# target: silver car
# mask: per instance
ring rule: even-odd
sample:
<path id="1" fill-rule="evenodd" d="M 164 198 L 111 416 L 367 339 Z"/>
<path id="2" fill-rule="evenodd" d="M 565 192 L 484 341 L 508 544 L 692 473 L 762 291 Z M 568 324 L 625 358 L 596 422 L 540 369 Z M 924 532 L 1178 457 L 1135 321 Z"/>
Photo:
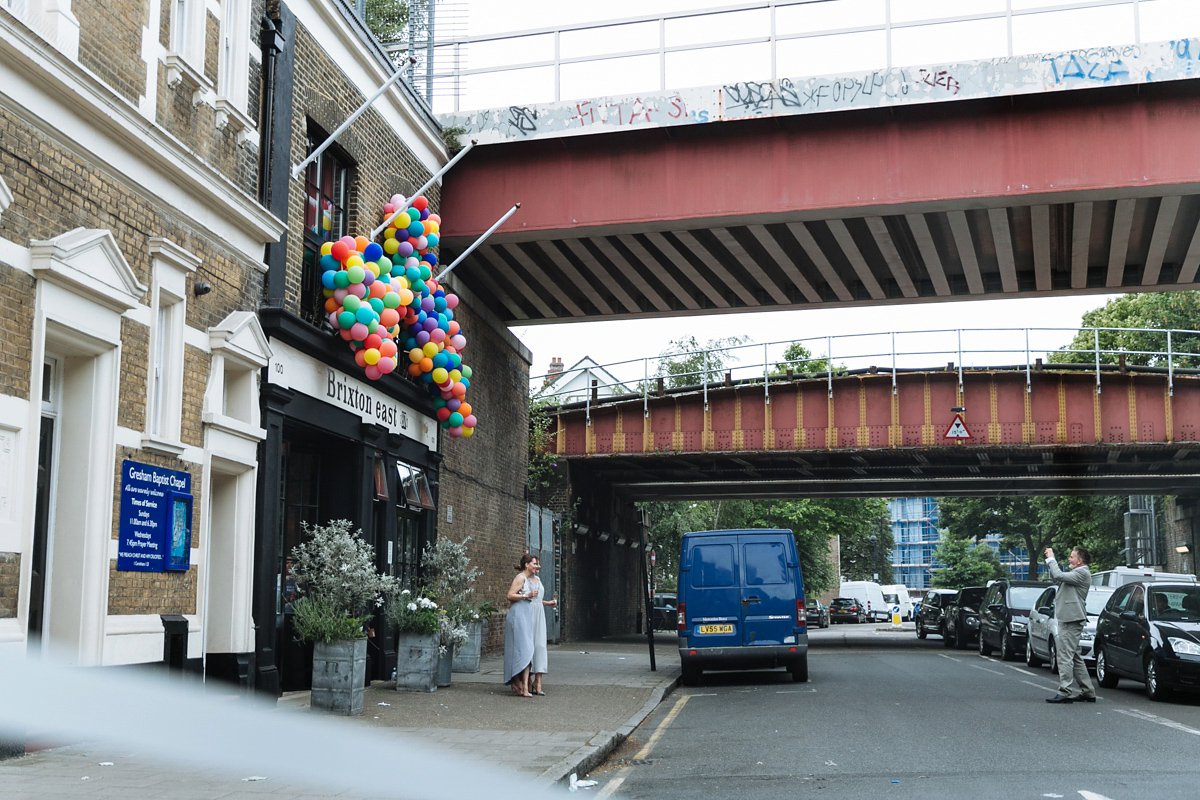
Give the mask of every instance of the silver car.
<path id="1" fill-rule="evenodd" d="M 1041 666 L 1045 661 L 1052 672 L 1057 673 L 1057 653 L 1055 642 L 1058 631 L 1058 623 L 1054 616 L 1054 602 L 1057 586 L 1050 586 L 1039 596 L 1030 612 L 1025 659 L 1027 665 L 1031 667 Z M 1099 614 L 1117 587 L 1091 586 L 1086 601 L 1087 620 L 1080 638 L 1080 650 L 1084 662 L 1090 671 L 1095 670 L 1095 656 L 1094 649 L 1096 626 Z"/>

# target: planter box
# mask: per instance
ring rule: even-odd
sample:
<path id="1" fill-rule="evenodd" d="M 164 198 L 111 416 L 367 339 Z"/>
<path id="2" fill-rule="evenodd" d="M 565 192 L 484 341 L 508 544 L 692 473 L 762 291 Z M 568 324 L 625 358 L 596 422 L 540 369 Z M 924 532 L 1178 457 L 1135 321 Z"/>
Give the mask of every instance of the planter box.
<path id="1" fill-rule="evenodd" d="M 480 671 L 481 665 L 482 630 L 482 619 L 467 624 L 468 640 L 453 657 L 452 671 L 462 673 L 475 673 Z"/>
<path id="2" fill-rule="evenodd" d="M 439 633 L 419 634 L 403 632 L 397 634 L 396 643 L 397 664 L 396 691 L 434 692 L 437 687 L 436 678 L 439 653 L 438 641 Z"/>
<path id="3" fill-rule="evenodd" d="M 452 665 L 453 655 L 448 647 L 447 653 L 439 655 L 437 664 L 436 675 L 436 683 L 439 688 L 450 686 L 452 678 Z"/>
<path id="4" fill-rule="evenodd" d="M 358 715 L 363 713 L 366 651 L 367 645 L 366 638 L 351 640 L 344 640 L 326 643 L 318 642 L 314 644 L 312 684 L 310 705 L 312 709 L 342 715 Z"/>

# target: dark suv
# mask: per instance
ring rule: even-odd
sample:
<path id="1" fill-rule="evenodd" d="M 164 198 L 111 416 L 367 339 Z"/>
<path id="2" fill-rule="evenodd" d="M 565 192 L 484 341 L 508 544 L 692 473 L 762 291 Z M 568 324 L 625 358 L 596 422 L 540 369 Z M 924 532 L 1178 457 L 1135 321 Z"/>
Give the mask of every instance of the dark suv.
<path id="1" fill-rule="evenodd" d="M 838 597 L 831 601 L 829 608 L 829 618 L 831 622 L 842 621 L 849 621 L 855 623 L 863 623 L 867 621 L 867 610 L 857 599 Z"/>
<path id="2" fill-rule="evenodd" d="M 1025 655 L 1029 613 L 1040 594 L 1050 585 L 1045 582 L 1006 580 L 996 580 L 989 585 L 979 611 L 979 651 L 981 655 L 988 655 L 995 649 L 999 649 L 1003 660 L 1015 660 Z"/>
<path id="3" fill-rule="evenodd" d="M 965 649 L 977 639 L 979 627 L 978 609 L 986 591 L 986 587 L 978 586 L 976 587 L 964 587 L 950 600 L 945 610 L 943 628 L 944 642 L 947 647 L 953 646 L 958 649 Z"/>
<path id="4" fill-rule="evenodd" d="M 954 589 L 929 589 L 921 600 L 920 607 L 915 616 L 916 634 L 919 639 L 925 639 L 928 633 L 936 633 L 944 636 L 943 615 L 945 608 L 957 593 Z"/>

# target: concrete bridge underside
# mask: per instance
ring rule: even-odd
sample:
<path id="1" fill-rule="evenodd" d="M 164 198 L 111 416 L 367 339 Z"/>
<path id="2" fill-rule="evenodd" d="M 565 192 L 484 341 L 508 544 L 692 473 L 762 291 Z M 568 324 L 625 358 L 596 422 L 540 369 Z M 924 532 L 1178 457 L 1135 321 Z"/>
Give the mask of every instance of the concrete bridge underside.
<path id="1" fill-rule="evenodd" d="M 1200 105 L 1195 101 L 1200 80 L 1182 80 L 1041 95 L 1003 97 L 496 144 L 477 147 L 445 179 L 442 214 L 454 223 L 441 245 L 448 264 L 512 202 L 522 201 L 521 211 L 457 267 L 453 277 L 509 324 L 573 321 L 989 298 L 1192 288 L 1200 265 Z"/>
<path id="2" fill-rule="evenodd" d="M 559 413 L 555 451 L 570 463 L 571 483 L 595 495 L 611 494 L 628 501 L 704 498 L 781 498 L 792 497 L 1047 494 L 1196 494 L 1200 481 L 1200 374 L 1113 368 L 1103 370 L 1098 393 L 1096 372 L 1084 369 L 996 370 L 966 372 L 961 385 L 957 371 L 914 371 L 896 375 L 869 372 L 826 379 L 772 380 L 767 393 L 762 384 L 710 387 L 706 391 L 690 389 L 570 407 Z M 959 407 L 971 439 L 945 438 L 955 416 Z"/>

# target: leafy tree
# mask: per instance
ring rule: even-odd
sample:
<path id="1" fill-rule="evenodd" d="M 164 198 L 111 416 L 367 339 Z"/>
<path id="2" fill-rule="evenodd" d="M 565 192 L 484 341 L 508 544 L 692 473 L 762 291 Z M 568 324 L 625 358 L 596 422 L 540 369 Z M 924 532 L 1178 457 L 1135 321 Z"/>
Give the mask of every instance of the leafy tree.
<path id="1" fill-rule="evenodd" d="M 934 558 L 945 566 L 934 572 L 931 582 L 934 587 L 956 589 L 968 586 L 982 586 L 989 580 L 1009 577 L 1009 573 L 993 549 L 985 543 L 977 543 L 971 546 L 966 538 L 947 537 L 943 539 L 935 549 Z"/>
<path id="2" fill-rule="evenodd" d="M 531 493 L 549 487 L 557 461 L 554 445 L 554 432 L 552 428 L 555 418 L 553 413 L 557 407 L 555 402 L 550 398 L 539 398 L 533 397 L 529 400 L 528 423 L 527 485 Z"/>
<path id="3" fill-rule="evenodd" d="M 1147 330 L 1099 331 L 1099 346 L 1101 350 L 1122 351 L 1130 365 L 1166 366 L 1166 355 L 1152 356 L 1144 353 L 1167 353 L 1166 329 L 1200 331 L 1200 291 L 1180 292 L 1151 292 L 1124 295 L 1109 301 L 1105 306 L 1086 312 L 1082 318 L 1082 327 L 1071 343 L 1059 351 L 1047 354 L 1049 363 L 1092 363 L 1097 334 L 1091 328 L 1154 329 Z M 1175 366 L 1193 368 L 1200 364 L 1200 334 L 1179 334 L 1172 337 L 1171 346 Z M 1101 353 L 1101 363 L 1118 364 L 1119 353 Z"/>
<path id="4" fill-rule="evenodd" d="M 409 18 L 409 9 L 407 0 L 365 0 L 363 10 L 363 21 L 381 44 L 392 44 L 404 41 L 406 37 Z"/>
<path id="5" fill-rule="evenodd" d="M 835 505 L 841 517 L 841 524 L 836 532 L 840 537 L 840 569 L 844 580 L 874 580 L 877 573 L 881 584 L 893 583 L 893 569 L 891 558 L 894 541 L 888 521 L 886 501 L 878 498 L 860 499 L 843 499 L 824 501 Z M 869 537 L 873 535 L 877 538 L 873 543 Z"/>
<path id="6" fill-rule="evenodd" d="M 829 369 L 829 362 L 827 358 L 815 358 L 810 350 L 799 342 L 792 342 L 786 349 L 783 355 L 783 361 L 777 363 L 771 371 L 773 375 L 784 375 L 789 368 L 795 373 L 826 373 Z"/>
<path id="7" fill-rule="evenodd" d="M 655 377 L 665 377 L 668 388 L 679 388 L 703 384 L 706 371 L 709 384 L 723 382 L 723 368 L 737 359 L 727 350 L 749 341 L 747 336 L 736 336 L 710 340 L 702 346 L 693 335 L 670 342 L 667 348 L 660 353 L 655 371 Z"/>
<path id="8" fill-rule="evenodd" d="M 1129 509 L 1126 496 L 1087 496 L 1083 497 L 1044 497 L 1037 500 L 1043 523 L 1053 534 L 1053 545 L 1061 557 L 1077 545 L 1085 546 L 1091 555 L 1090 567 L 1093 572 L 1110 569 L 1126 562 L 1123 552 L 1124 544 L 1124 513 Z"/>
<path id="9" fill-rule="evenodd" d="M 1030 576 L 1035 576 L 1042 559 L 1042 552 L 1053 540 L 1053 532 L 1044 523 L 1034 498 L 1024 496 L 940 498 L 938 502 L 940 519 L 952 538 L 982 540 L 991 534 L 1001 535 L 1001 546 L 1008 549 L 1025 548 L 1029 555 Z"/>

